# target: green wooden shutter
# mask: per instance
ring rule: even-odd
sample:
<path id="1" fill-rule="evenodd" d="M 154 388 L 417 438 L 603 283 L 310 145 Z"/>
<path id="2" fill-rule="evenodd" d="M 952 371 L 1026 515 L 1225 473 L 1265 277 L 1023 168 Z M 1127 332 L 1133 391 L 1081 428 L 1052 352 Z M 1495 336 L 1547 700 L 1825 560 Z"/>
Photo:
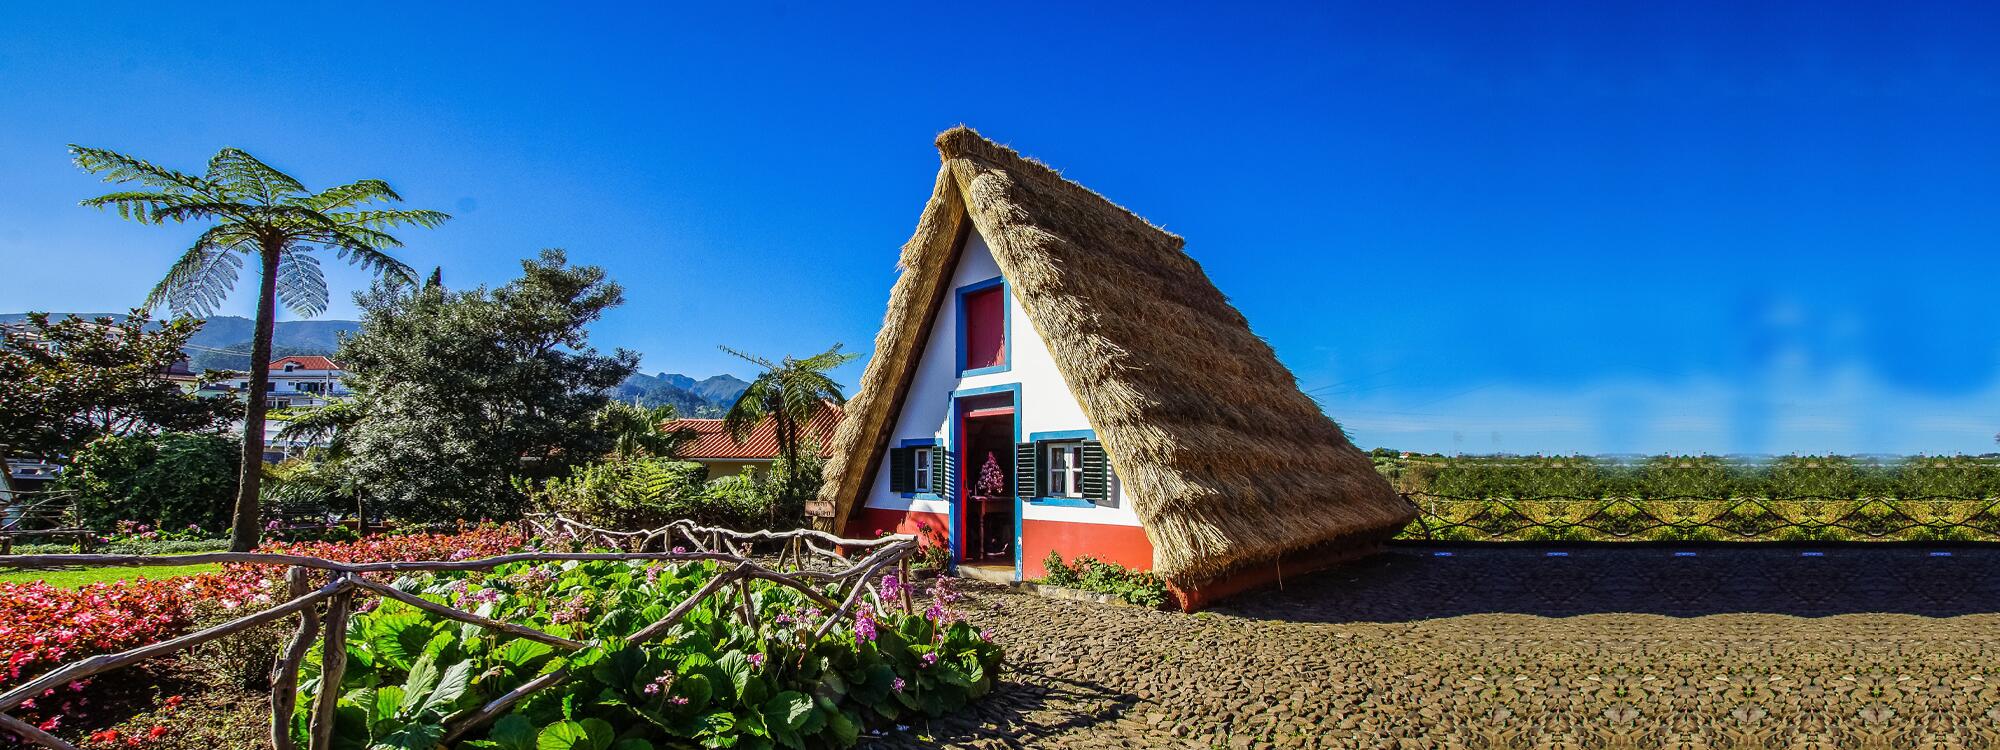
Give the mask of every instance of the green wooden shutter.
<path id="1" fill-rule="evenodd" d="M 947 451 L 941 446 L 932 447 L 931 459 L 932 483 L 931 491 L 936 493 L 943 497 L 950 496 L 944 492 L 950 464 Z"/>
<path id="2" fill-rule="evenodd" d="M 938 484 L 943 487 L 943 491 L 939 493 L 941 497 L 954 500 L 957 496 L 957 459 L 954 451 L 941 447 L 934 448 L 936 459 L 934 466 L 941 464 L 942 468 L 942 479 L 934 479 L 934 484 Z"/>
<path id="3" fill-rule="evenodd" d="M 1085 499 L 1096 505 L 1107 505 L 1111 503 L 1110 471 L 1108 458 L 1099 441 L 1086 441 L 1081 444 L 1082 464 L 1082 493 Z"/>
<path id="4" fill-rule="evenodd" d="M 1016 495 L 1025 499 L 1040 498 L 1037 444 L 1030 442 L 1017 444 L 1014 471 Z"/>
<path id="5" fill-rule="evenodd" d="M 890 492 L 912 492 L 914 484 L 913 450 L 909 448 L 891 448 L 890 453 Z"/>

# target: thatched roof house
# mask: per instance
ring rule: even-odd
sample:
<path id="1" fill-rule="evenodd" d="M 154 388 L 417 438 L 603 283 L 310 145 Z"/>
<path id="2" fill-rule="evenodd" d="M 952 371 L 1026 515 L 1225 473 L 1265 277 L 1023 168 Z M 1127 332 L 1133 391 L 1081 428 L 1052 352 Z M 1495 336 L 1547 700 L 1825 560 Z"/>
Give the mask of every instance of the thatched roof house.
<path id="1" fill-rule="evenodd" d="M 916 232 L 901 251 L 900 274 L 871 360 L 834 441 L 816 513 L 826 528 L 864 534 L 927 522 L 966 566 L 1011 561 L 1013 578 L 1036 577 L 1049 550 L 1068 558 L 1085 553 L 1160 572 L 1187 607 L 1372 548 L 1412 519 L 1413 511 L 1375 471 L 1186 252 L 1182 240 L 1042 165 L 961 126 L 936 139 L 943 163 Z M 1007 475 L 1006 489 L 995 493 L 993 465 Z"/>

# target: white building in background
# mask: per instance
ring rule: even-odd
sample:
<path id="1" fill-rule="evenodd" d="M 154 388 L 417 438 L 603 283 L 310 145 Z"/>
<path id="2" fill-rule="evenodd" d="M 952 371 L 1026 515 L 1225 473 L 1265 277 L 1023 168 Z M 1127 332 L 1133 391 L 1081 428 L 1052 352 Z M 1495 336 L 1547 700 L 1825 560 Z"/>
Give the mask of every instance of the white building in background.
<path id="1" fill-rule="evenodd" d="M 326 405 L 331 399 L 348 396 L 350 392 L 343 383 L 344 372 L 337 363 L 324 356 L 289 356 L 274 361 L 270 364 L 269 389 L 265 395 L 267 408 L 309 407 Z M 228 386 L 240 392 L 249 390 L 249 381 L 246 375 L 228 381 Z"/>

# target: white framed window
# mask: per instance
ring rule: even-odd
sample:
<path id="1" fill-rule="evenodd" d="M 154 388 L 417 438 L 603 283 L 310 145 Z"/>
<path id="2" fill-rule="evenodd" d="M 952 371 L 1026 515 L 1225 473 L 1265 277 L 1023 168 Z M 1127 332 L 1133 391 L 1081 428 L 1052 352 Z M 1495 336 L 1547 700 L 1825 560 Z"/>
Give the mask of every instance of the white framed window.
<path id="1" fill-rule="evenodd" d="M 1083 475 L 1082 444 L 1078 442 L 1060 442 L 1046 444 L 1046 471 L 1045 488 L 1049 497 L 1079 498 L 1083 496 Z"/>
<path id="2" fill-rule="evenodd" d="M 918 448 L 913 451 L 913 466 L 914 474 L 913 487 L 916 492 L 934 492 L 932 472 L 933 466 L 933 448 Z"/>

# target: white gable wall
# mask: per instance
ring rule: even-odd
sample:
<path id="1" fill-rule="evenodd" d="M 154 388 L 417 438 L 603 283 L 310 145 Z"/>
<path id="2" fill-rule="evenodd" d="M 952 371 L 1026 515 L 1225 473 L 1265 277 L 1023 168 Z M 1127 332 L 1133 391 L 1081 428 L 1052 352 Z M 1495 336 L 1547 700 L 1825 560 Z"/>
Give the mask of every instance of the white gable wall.
<path id="1" fill-rule="evenodd" d="M 889 435 L 888 448 L 901 446 L 905 440 L 936 438 L 943 445 L 950 441 L 953 392 L 993 386 L 1019 385 L 1019 401 L 1016 406 L 1023 442 L 1034 433 L 1092 429 L 1081 406 L 1070 391 L 1046 345 L 1014 297 L 1008 297 L 1009 341 L 1009 370 L 960 378 L 957 372 L 957 289 L 1001 276 L 985 240 L 975 230 L 970 232 L 917 366 L 912 385 Z M 1137 526 L 1139 522 L 1121 482 L 1113 487 L 1119 499 L 1115 507 L 1064 507 L 1023 504 L 1023 519 Z M 889 489 L 889 461 L 884 459 L 869 486 L 866 507 L 945 514 L 949 502 L 929 496 L 904 498 Z"/>

